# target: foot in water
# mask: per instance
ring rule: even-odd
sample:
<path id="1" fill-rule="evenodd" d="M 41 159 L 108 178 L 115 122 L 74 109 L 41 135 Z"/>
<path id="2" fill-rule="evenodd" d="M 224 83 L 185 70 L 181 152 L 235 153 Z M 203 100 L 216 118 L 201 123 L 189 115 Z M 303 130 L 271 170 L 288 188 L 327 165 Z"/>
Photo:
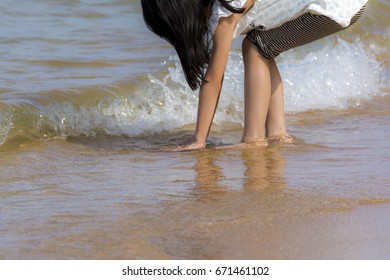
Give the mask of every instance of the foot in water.
<path id="1" fill-rule="evenodd" d="M 295 137 L 287 134 L 283 134 L 285 135 L 272 136 L 267 138 L 269 146 L 271 144 L 277 143 L 288 144 L 292 144 L 298 142 L 298 138 Z"/>

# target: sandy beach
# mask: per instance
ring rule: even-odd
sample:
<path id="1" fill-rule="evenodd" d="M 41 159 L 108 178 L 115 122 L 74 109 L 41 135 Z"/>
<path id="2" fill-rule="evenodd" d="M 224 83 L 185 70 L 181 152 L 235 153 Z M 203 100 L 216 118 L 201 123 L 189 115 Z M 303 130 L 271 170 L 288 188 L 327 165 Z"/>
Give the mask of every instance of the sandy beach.
<path id="1" fill-rule="evenodd" d="M 285 87 L 288 132 L 296 138 L 296 142 L 242 147 L 231 147 L 241 140 L 243 115 L 242 60 L 238 46 L 231 54 L 219 107 L 206 149 L 201 151 L 171 153 L 163 150 L 192 134 L 196 115 L 197 93 L 189 91 L 172 49 L 149 32 L 143 24 L 138 1 L 62 1 L 36 0 L 17 6 L 6 0 L 0 6 L 6 12 L 0 21 L 0 53 L 4 67 L 0 69 L 0 259 L 275 259 L 390 260 L 390 153 L 389 36 L 388 1 L 380 0 L 371 1 L 362 20 L 351 29 L 301 49 L 284 54 L 278 59 Z"/>

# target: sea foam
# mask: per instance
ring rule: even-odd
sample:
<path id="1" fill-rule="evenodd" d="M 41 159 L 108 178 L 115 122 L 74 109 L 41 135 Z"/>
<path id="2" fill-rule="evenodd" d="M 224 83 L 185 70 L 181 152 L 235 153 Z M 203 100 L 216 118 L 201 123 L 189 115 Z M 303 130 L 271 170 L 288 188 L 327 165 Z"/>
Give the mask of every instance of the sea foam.
<path id="1" fill-rule="evenodd" d="M 7 105 L 7 112 L 1 109 L 2 117 L 0 123 L 1 140 L 0 144 L 5 142 L 10 135 L 31 138 L 62 138 L 84 136 L 94 136 L 98 134 L 133 137 L 175 130 L 195 123 L 196 119 L 198 92 L 191 91 L 186 83 L 178 58 L 175 54 L 162 64 L 160 72 L 148 74 L 142 77 L 130 87 L 119 84 L 96 88 L 96 95 L 93 88 L 79 89 L 77 94 L 61 93 L 67 98 L 53 98 L 56 92 L 51 92 L 53 103 L 48 101 L 46 92 L 40 102 L 39 93 L 31 100 L 19 100 Z M 278 63 L 284 84 L 286 113 L 292 114 L 313 110 L 343 109 L 353 106 L 358 106 L 362 101 L 385 92 L 380 89 L 385 87 L 383 76 L 387 71 L 376 58 L 374 53 L 362 42 L 350 43 L 338 38 L 331 38 L 324 42 L 290 51 L 280 56 Z M 242 56 L 238 48 L 231 52 L 227 66 L 219 104 L 215 118 L 215 124 L 220 125 L 227 122 L 243 125 L 244 78 Z"/>
<path id="2" fill-rule="evenodd" d="M 381 77 L 384 73 L 381 63 L 377 61 L 374 54 L 361 42 L 350 43 L 341 39 L 336 39 L 336 44 L 330 38 L 326 44 L 315 44 L 290 51 L 282 55 L 277 59 L 284 85 L 285 99 L 285 108 L 287 113 L 299 113 L 312 110 L 344 109 L 353 106 L 358 106 L 363 100 L 370 99 L 373 95 L 384 94 L 380 89 L 384 86 Z M 162 109 L 159 115 L 169 114 L 176 115 L 179 122 L 187 123 L 193 121 L 194 115 L 185 109 L 195 111 L 197 95 L 190 91 L 186 85 L 177 56 L 172 56 L 169 61 L 172 65 L 167 68 L 169 72 L 162 79 L 150 78 L 154 86 L 149 88 L 153 95 L 158 96 L 162 91 L 166 102 L 170 104 Z M 243 123 L 244 75 L 242 56 L 239 49 L 231 52 L 227 66 L 219 104 L 215 119 L 216 124 L 226 121 L 236 123 Z M 171 85 L 167 86 L 170 80 Z"/>

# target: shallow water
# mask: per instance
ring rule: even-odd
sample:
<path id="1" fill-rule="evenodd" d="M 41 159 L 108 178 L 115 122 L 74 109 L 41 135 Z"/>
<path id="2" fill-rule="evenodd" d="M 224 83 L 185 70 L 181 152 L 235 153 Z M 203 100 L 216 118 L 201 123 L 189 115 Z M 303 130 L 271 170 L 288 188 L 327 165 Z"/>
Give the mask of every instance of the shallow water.
<path id="1" fill-rule="evenodd" d="M 284 54 L 278 59 L 285 85 L 288 131 L 298 138 L 297 143 L 241 148 L 227 148 L 241 139 L 243 113 L 242 64 L 238 41 L 231 55 L 219 108 L 206 151 L 167 154 L 159 149 L 192 134 L 195 121 L 197 94 L 188 90 L 172 49 L 148 31 L 142 21 L 138 1 L 105 1 L 91 0 L 57 1 L 4 1 L 0 3 L 4 15 L 0 20 L 0 55 L 2 59 L 0 80 L 0 258 L 7 259 L 237 259 L 389 259 L 390 224 L 387 218 L 390 203 L 389 148 L 390 117 L 388 36 L 388 1 L 371 1 L 364 18 L 353 28 L 319 42 Z"/>
<path id="2" fill-rule="evenodd" d="M 298 115 L 290 120 L 290 127 L 301 133 L 311 132 L 305 143 L 241 149 L 209 149 L 204 151 L 175 154 L 137 148 L 127 138 L 75 139 L 68 141 L 35 141 L 0 159 L 1 173 L 8 175 L 2 181 L 1 199 L 2 241 L 2 258 L 96 258 L 100 259 L 123 258 L 137 259 L 150 258 L 198 259 L 253 258 L 316 258 L 388 259 L 390 230 L 387 214 L 390 198 L 388 164 L 390 156 L 388 143 L 380 138 L 380 126 L 389 130 L 388 113 L 389 98 L 386 105 L 367 107 L 373 113 L 367 117 L 364 109 L 349 113 L 336 111 L 310 114 L 313 121 L 308 123 Z"/>

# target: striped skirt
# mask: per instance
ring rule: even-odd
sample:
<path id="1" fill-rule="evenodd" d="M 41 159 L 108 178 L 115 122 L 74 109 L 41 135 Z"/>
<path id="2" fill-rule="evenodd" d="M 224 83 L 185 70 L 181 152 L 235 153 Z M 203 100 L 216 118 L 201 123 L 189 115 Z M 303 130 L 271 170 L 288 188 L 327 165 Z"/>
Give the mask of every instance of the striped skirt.
<path id="1" fill-rule="evenodd" d="M 256 45 L 261 55 L 266 58 L 269 59 L 276 57 L 281 53 L 288 50 L 302 45 L 307 44 L 329 35 L 345 29 L 337 23 L 326 16 L 306 13 L 291 21 L 285 23 L 279 27 L 272 29 L 263 31 L 256 29 L 247 34 L 246 38 L 255 45 Z M 356 22 L 363 14 L 365 7 L 363 7 L 351 20 L 350 26 Z"/>

